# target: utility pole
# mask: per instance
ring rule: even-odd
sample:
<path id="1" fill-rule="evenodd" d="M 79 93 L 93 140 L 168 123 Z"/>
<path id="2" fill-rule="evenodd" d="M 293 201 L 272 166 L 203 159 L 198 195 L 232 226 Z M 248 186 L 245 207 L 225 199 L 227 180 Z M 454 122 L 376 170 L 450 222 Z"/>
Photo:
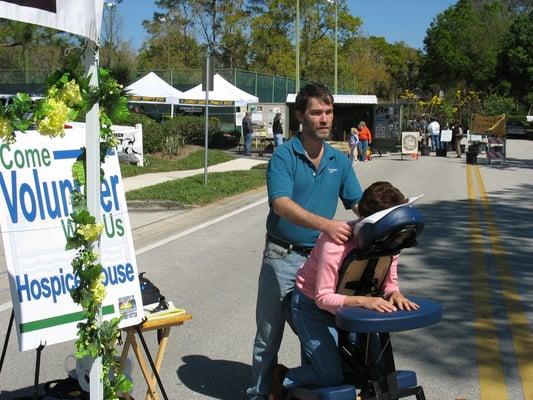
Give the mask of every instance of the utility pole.
<path id="1" fill-rule="evenodd" d="M 338 0 L 334 0 L 335 2 L 335 39 L 334 60 L 334 95 L 338 94 Z"/>
<path id="2" fill-rule="evenodd" d="M 300 89 L 300 53 L 299 55 L 300 46 L 299 41 L 300 43 L 300 23 L 299 4 L 299 0 L 297 0 L 296 3 L 296 77 L 295 75 L 296 83 L 296 93 L 298 93 Z"/>

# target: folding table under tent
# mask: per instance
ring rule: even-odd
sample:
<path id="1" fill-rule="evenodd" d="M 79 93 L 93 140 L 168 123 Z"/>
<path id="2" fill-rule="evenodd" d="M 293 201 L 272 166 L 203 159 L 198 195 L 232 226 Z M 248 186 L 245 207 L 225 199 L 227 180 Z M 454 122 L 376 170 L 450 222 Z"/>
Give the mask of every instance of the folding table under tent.
<path id="1" fill-rule="evenodd" d="M 245 106 L 249 103 L 259 103 L 259 98 L 246 92 L 233 85 L 218 74 L 215 74 L 213 78 L 213 90 L 209 92 L 209 106 L 230 107 L 238 107 Z M 200 84 L 182 93 L 179 103 L 182 106 L 205 106 L 206 92 L 202 88 L 202 84 Z"/>
<path id="2" fill-rule="evenodd" d="M 153 72 L 150 72 L 140 79 L 126 87 L 125 90 L 130 98 L 130 102 L 154 104 L 171 104 L 171 117 L 174 117 L 174 106 L 178 104 L 179 100 L 183 93 L 166 82 Z"/>

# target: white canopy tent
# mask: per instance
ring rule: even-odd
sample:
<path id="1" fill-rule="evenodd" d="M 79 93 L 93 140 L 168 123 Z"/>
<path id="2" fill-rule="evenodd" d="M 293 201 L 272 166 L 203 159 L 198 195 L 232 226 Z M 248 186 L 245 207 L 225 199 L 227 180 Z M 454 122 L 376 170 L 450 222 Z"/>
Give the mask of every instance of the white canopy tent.
<path id="1" fill-rule="evenodd" d="M 215 74 L 213 78 L 213 90 L 209 92 L 209 106 L 218 106 L 222 107 L 235 106 L 245 106 L 249 103 L 258 103 L 259 101 L 258 97 L 252 95 L 240 89 L 233 85 L 218 74 Z M 202 89 L 202 85 L 200 84 L 182 93 L 179 103 L 183 106 L 188 106 L 192 105 L 201 106 L 205 106 L 206 93 Z"/>
<path id="2" fill-rule="evenodd" d="M 132 102 L 159 104 L 163 103 L 171 105 L 171 116 L 174 116 L 174 105 L 178 104 L 179 100 L 183 93 L 166 82 L 153 72 L 150 72 L 140 79 L 126 87 L 125 89 Z"/>

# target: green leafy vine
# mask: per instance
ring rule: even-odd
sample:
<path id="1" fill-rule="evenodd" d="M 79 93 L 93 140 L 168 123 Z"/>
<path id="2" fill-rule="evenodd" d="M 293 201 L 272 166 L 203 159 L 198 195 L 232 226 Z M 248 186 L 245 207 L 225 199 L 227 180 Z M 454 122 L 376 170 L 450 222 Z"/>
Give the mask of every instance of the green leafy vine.
<path id="1" fill-rule="evenodd" d="M 81 306 L 86 316 L 85 320 L 78 325 L 78 338 L 76 342 L 76 358 L 88 356 L 93 358 L 102 357 L 102 378 L 104 386 L 104 398 L 111 400 L 118 399 L 118 393 L 131 391 L 133 385 L 120 370 L 116 358 L 117 353 L 116 346 L 120 336 L 119 323 L 121 318 L 114 318 L 109 321 L 101 321 L 99 314 L 106 292 L 103 284 L 102 265 L 98 262 L 99 256 L 94 249 L 99 241 L 103 227 L 87 209 L 86 184 L 85 151 L 72 166 L 72 174 L 76 189 L 71 194 L 73 212 L 70 216 L 77 227 L 74 234 L 67 239 L 66 250 L 77 249 L 76 255 L 72 261 L 73 272 L 79 277 L 79 285 L 71 293 L 72 300 Z M 67 121 L 76 119 L 79 113 L 86 113 L 98 101 L 100 109 L 99 115 L 100 125 L 100 163 L 104 162 L 108 150 L 117 146 L 117 140 L 111 129 L 113 119 L 124 116 L 127 111 L 127 101 L 121 85 L 104 69 L 99 70 L 99 87 L 89 86 L 90 77 L 81 77 L 73 68 L 54 72 L 47 80 L 48 87 L 46 97 L 36 102 L 26 93 L 18 93 L 11 104 L 0 105 L 0 140 L 9 146 L 16 142 L 16 135 L 27 130 L 33 126 L 43 135 L 54 137 L 61 137 L 65 135 L 64 126 Z"/>

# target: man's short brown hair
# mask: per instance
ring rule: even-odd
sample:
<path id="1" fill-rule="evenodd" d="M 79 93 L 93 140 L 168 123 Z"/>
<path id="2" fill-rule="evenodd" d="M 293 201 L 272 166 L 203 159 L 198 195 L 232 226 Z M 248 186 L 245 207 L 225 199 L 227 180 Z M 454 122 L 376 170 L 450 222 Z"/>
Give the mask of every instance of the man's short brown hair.
<path id="1" fill-rule="evenodd" d="M 405 203 L 407 201 L 405 197 L 398 189 L 388 182 L 378 181 L 366 188 L 358 204 L 358 209 L 360 217 L 366 217 L 383 210 L 392 207 Z"/>
<path id="2" fill-rule="evenodd" d="M 296 97 L 295 104 L 295 110 L 301 113 L 305 112 L 307 108 L 309 98 L 313 97 L 321 99 L 324 103 L 329 105 L 333 105 L 333 96 L 329 88 L 323 84 L 317 83 L 310 83 L 301 88 Z"/>

